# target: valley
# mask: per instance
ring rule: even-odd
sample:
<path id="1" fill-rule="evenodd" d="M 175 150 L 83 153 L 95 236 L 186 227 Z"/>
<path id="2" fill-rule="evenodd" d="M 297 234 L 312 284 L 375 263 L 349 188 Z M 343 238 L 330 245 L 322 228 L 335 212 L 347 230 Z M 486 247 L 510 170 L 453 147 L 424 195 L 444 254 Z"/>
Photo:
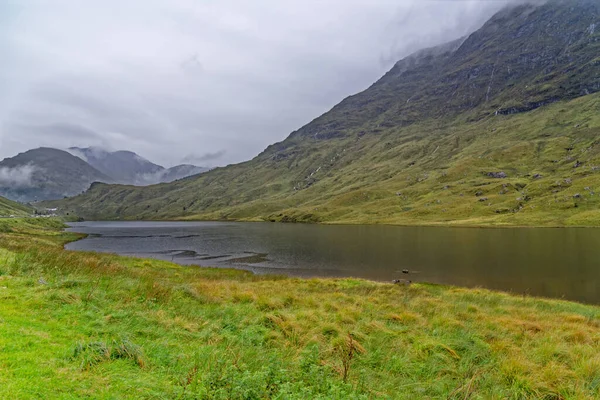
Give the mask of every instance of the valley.
<path id="1" fill-rule="evenodd" d="M 600 4 L 597 0 L 388 2 L 202 2 L 181 2 L 9 5 L 6 13 L 7 66 L 0 75 L 8 90 L 1 92 L 0 134 L 3 156 L 20 153 L 0 163 L 0 399 L 178 399 L 182 400 L 335 399 L 447 399 L 600 399 Z M 166 168 L 127 150 L 114 151 L 91 144 L 139 151 L 174 167 Z M 366 78 L 374 84 L 340 101 Z M 302 126 L 307 116 L 329 110 Z"/>

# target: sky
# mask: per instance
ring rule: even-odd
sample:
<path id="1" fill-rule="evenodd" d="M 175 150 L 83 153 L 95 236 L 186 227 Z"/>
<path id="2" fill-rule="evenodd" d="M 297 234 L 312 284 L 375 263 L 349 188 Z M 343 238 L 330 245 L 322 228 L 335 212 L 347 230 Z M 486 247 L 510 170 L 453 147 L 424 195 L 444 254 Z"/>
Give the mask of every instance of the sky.
<path id="1" fill-rule="evenodd" d="M 215 167 L 251 159 L 270 144 L 283 140 L 292 132 L 328 110 L 344 98 L 367 88 L 402 58 L 417 50 L 450 41 L 472 32 L 512 0 L 126 0 L 1 0 L 0 5 L 0 51 L 3 60 L 0 72 L 0 159 L 40 146 L 61 148 L 97 146 L 114 150 L 130 150 L 166 167 L 184 163 Z"/>

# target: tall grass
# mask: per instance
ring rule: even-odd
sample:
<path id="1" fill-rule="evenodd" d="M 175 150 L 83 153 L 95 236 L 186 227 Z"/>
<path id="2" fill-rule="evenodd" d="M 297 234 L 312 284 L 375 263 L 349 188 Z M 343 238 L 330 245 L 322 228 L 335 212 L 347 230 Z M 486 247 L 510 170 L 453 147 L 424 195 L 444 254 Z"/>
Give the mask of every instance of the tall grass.
<path id="1" fill-rule="evenodd" d="M 0 399 L 47 398 L 307 399 L 433 398 L 590 399 L 600 398 L 600 307 L 471 289 L 419 284 L 400 286 L 350 279 L 294 279 L 254 275 L 241 271 L 183 267 L 160 261 L 64 251 L 61 244 L 74 237 L 43 227 L 35 233 L 31 225 L 27 234 L 16 231 L 0 236 Z"/>

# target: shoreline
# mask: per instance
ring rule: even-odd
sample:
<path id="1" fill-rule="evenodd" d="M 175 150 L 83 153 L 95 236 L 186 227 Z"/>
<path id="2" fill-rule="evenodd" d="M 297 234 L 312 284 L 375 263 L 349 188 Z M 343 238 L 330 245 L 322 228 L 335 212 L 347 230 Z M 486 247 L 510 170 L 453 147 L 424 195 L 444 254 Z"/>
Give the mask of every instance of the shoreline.
<path id="1" fill-rule="evenodd" d="M 247 219 L 211 219 L 195 218 L 193 219 L 181 218 L 175 219 L 86 219 L 79 221 L 74 221 L 66 220 L 67 223 L 100 222 L 207 222 L 224 223 L 228 222 L 249 223 L 281 224 L 290 225 L 309 225 L 332 226 L 383 226 L 398 227 L 443 228 L 485 229 L 600 229 L 600 225 L 595 226 L 587 225 L 506 225 L 480 224 L 444 223 L 392 223 L 374 222 L 370 223 L 350 222 L 291 222 L 271 221 L 253 218 Z"/>
<path id="2" fill-rule="evenodd" d="M 313 279 L 324 280 L 342 280 L 346 279 L 357 280 L 374 283 L 394 285 L 394 279 L 386 280 L 381 280 L 350 275 L 344 276 L 328 276 L 314 275 L 310 276 L 285 273 L 286 268 L 281 268 L 281 272 L 271 272 L 261 273 L 254 270 L 259 269 L 263 269 L 272 271 L 276 268 L 262 267 L 254 267 L 248 263 L 241 267 L 231 266 L 226 266 L 191 264 L 179 263 L 171 259 L 156 257 L 157 258 L 116 253 L 114 252 L 101 252 L 93 250 L 75 250 L 65 248 L 68 244 L 77 242 L 88 238 L 90 234 L 75 232 L 67 232 L 69 224 L 62 230 L 66 233 L 71 233 L 81 236 L 71 241 L 67 242 L 63 245 L 63 251 L 82 253 L 90 252 L 95 254 L 121 257 L 125 257 L 137 260 L 143 260 L 162 261 L 185 268 L 189 267 L 196 268 L 218 270 L 231 270 L 248 272 L 257 277 L 265 276 L 282 277 L 289 279 L 294 279 L 309 280 Z M 564 296 L 550 296 L 538 295 L 515 291 L 508 289 L 496 289 L 480 285 L 474 286 L 466 286 L 457 284 L 441 283 L 425 281 L 411 281 L 410 285 L 421 284 L 419 285 L 442 287 L 448 289 L 482 290 L 494 293 L 501 293 L 511 296 L 552 301 L 563 301 L 575 303 L 583 305 L 600 306 L 600 303 L 594 302 L 587 302 L 580 300 L 570 299 Z M 223 223 L 231 222 L 240 223 L 253 223 L 272 224 L 272 222 L 258 221 L 207 221 L 149 220 L 117 221 L 105 220 L 103 221 L 82 221 L 82 223 L 89 222 L 143 222 L 188 223 L 200 222 Z M 422 228 L 456 228 L 475 229 L 477 228 L 457 227 L 418 226 Z M 362 224 L 349 224 L 348 226 L 362 226 Z M 399 227 L 396 225 L 381 225 L 386 226 Z M 404 227 L 415 228 L 415 226 L 399 226 Z M 323 224 L 308 224 L 311 225 L 325 225 Z M 400 273 L 397 277 L 403 277 Z M 336 225 L 331 224 L 331 226 L 340 226 Z M 374 226 L 374 224 L 365 226 Z M 399 279 L 404 282 L 405 280 Z"/>

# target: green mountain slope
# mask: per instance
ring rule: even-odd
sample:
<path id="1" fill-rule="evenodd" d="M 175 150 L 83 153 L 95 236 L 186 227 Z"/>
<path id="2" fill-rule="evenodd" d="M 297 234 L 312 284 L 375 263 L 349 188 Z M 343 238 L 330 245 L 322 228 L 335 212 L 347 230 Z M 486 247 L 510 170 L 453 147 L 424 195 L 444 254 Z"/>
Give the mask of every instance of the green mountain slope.
<path id="1" fill-rule="evenodd" d="M 566 2 L 551 1 L 542 6 L 522 6 L 502 11 L 469 38 L 417 53 L 399 62 L 391 71 L 366 91 L 351 97 L 248 162 L 211 171 L 196 178 L 141 189 L 123 186 L 95 185 L 84 195 L 60 203 L 61 210 L 90 218 L 194 218 L 326 222 L 429 223 L 571 225 L 600 225 L 596 190 L 600 190 L 600 161 L 597 148 L 600 131 L 600 97 L 594 93 L 600 91 L 600 29 L 595 28 L 600 18 L 600 5 L 595 1 Z"/>
<path id="2" fill-rule="evenodd" d="M 33 213 L 33 209 L 25 205 L 15 202 L 14 202 L 0 196 L 0 217 L 17 216 L 28 216 Z"/>

